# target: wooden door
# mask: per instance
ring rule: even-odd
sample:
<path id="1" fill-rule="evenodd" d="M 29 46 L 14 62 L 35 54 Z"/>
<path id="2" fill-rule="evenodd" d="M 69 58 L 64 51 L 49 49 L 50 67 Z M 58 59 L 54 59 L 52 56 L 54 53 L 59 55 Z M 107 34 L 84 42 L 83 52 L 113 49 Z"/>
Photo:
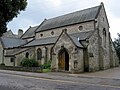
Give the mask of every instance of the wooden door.
<path id="1" fill-rule="evenodd" d="M 64 49 L 63 49 L 59 52 L 58 56 L 59 54 L 58 64 L 59 70 L 64 71 L 69 71 L 69 56 L 68 52 Z"/>
<path id="2" fill-rule="evenodd" d="M 65 52 L 61 53 L 59 55 L 59 64 L 58 67 L 59 65 L 59 70 L 65 70 Z"/>

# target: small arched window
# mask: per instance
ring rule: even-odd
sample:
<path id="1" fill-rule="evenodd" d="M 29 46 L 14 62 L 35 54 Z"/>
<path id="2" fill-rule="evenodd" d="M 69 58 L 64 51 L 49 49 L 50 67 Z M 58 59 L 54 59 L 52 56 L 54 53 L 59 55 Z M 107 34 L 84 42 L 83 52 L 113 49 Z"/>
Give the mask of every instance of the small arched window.
<path id="1" fill-rule="evenodd" d="M 37 51 L 37 60 L 41 60 L 42 56 L 42 52 L 40 48 L 38 48 Z"/>
<path id="2" fill-rule="evenodd" d="M 26 58 L 29 58 L 29 53 L 27 51 L 26 56 Z"/>

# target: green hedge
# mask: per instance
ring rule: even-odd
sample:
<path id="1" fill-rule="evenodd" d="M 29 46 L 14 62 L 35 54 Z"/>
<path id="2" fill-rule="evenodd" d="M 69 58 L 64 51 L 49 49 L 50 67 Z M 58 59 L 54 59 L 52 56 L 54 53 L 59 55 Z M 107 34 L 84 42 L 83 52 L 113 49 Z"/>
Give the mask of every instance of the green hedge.
<path id="1" fill-rule="evenodd" d="M 48 62 L 42 65 L 43 69 L 51 69 L 51 60 L 48 61 Z"/>
<path id="2" fill-rule="evenodd" d="M 3 63 L 1 63 L 0 66 L 5 66 L 5 64 Z"/>
<path id="3" fill-rule="evenodd" d="M 20 65 L 21 63 L 21 66 L 26 67 L 38 67 L 39 66 L 37 61 L 35 59 L 31 59 L 25 58 L 21 61 Z"/>

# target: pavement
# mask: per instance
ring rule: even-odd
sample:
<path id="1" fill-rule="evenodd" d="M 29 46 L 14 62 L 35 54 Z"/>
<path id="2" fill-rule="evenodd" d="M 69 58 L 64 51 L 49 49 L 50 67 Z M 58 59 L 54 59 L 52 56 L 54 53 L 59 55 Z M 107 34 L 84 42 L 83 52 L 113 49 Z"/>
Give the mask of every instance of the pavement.
<path id="1" fill-rule="evenodd" d="M 117 68 L 113 68 L 102 71 L 92 72 L 85 73 L 75 74 L 67 73 L 59 72 L 55 72 L 41 73 L 26 72 L 16 71 L 4 70 L 0 70 L 0 73 L 11 74 L 15 75 L 28 76 L 32 77 L 45 78 L 51 78 L 51 79 L 55 77 L 56 76 L 60 76 L 64 77 L 62 76 L 69 77 L 77 77 L 82 78 L 82 77 L 86 78 L 84 77 L 88 78 L 92 77 L 90 78 L 101 78 L 116 79 L 120 79 L 120 67 L 115 67 Z"/>

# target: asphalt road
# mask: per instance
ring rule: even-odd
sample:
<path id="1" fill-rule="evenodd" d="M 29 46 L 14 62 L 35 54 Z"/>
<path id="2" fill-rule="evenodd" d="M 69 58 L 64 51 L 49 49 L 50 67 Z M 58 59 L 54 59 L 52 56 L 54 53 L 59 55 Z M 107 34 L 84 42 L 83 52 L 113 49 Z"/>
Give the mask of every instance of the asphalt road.
<path id="1" fill-rule="evenodd" d="M 64 79 L 68 77 L 63 77 L 63 79 L 55 79 L 45 78 L 29 77 L 25 76 L 15 75 L 0 73 L 0 90 L 120 90 L 120 87 L 115 85 L 107 85 L 97 84 L 93 83 L 95 84 L 89 83 L 80 83 L 83 81 L 79 82 L 75 82 L 77 81 L 73 78 L 73 81 L 72 78 L 69 82 L 67 79 Z M 77 79 L 79 79 L 78 77 Z M 86 79 L 85 77 L 84 79 Z M 97 80 L 96 82 L 98 82 Z M 120 84 L 119 82 L 118 84 Z"/>

